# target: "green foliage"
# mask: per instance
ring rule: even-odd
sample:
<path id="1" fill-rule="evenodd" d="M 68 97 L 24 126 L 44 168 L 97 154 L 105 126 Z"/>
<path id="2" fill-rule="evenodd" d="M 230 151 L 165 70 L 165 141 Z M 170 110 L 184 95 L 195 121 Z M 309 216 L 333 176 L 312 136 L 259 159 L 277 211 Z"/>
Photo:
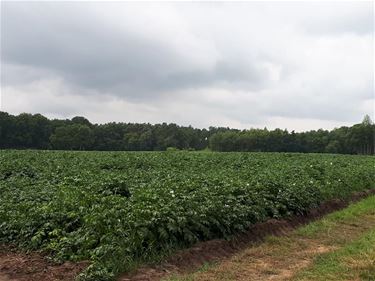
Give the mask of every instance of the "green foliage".
<path id="1" fill-rule="evenodd" d="M 272 130 L 262 129 L 237 130 L 237 129 L 211 127 L 207 130 L 165 123 L 152 125 L 151 124 L 123 123 L 92 124 L 86 118 L 77 116 L 69 120 L 50 120 L 39 114 L 34 115 L 23 113 L 16 116 L 0 111 L 0 148 L 10 148 L 23 149 L 27 148 L 40 149 L 127 151 L 163 151 L 171 147 L 181 150 L 200 150 L 209 149 L 213 151 L 274 152 L 338 153 L 343 154 L 375 154 L 375 149 L 374 145 L 375 127 L 369 116 L 365 116 L 363 122 L 349 127 L 341 127 L 330 131 L 321 129 L 298 133 L 279 129 Z"/>
<path id="2" fill-rule="evenodd" d="M 360 124 L 353 125 L 352 127 L 342 127 L 331 131 L 321 130 L 296 133 L 278 129 L 270 131 L 266 129 L 254 129 L 238 131 L 239 130 L 226 130 L 217 132 L 211 135 L 209 139 L 209 145 L 212 150 L 217 151 L 224 151 L 283 152 L 335 153 L 348 154 L 374 154 L 374 144 L 375 126 L 368 117 Z"/>
<path id="3" fill-rule="evenodd" d="M 70 125 L 56 128 L 55 133 L 51 135 L 50 139 L 51 145 L 53 149 L 64 149 L 81 150 L 90 149 L 93 143 L 93 132 L 89 126 L 77 123 Z"/>
<path id="4" fill-rule="evenodd" d="M 349 196 L 353 192 L 375 187 L 375 158 L 368 156 L 352 156 L 321 154 L 183 152 L 173 153 L 151 152 L 79 152 L 57 151 L 3 151 L 0 155 L 0 242 L 13 243 L 25 248 L 43 250 L 57 260 L 90 260 L 91 266 L 79 277 L 83 280 L 109 280 L 122 271 L 132 269 L 136 264 L 149 260 L 174 249 L 188 246 L 197 241 L 229 236 L 236 232 L 244 230 L 252 224 L 266 219 L 304 213 L 327 199 Z"/>

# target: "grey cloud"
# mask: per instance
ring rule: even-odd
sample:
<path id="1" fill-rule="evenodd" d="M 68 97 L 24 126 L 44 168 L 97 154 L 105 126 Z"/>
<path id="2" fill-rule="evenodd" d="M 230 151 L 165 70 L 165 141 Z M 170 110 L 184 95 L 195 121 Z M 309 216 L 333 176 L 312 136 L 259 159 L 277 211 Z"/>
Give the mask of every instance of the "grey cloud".
<path id="1" fill-rule="evenodd" d="M 222 86 L 234 89 L 240 88 L 249 90 L 260 89 L 265 86 L 269 75 L 266 69 L 260 67 L 251 61 L 248 62 L 244 61 L 218 61 L 215 65 L 215 67 L 210 71 L 178 72 L 168 76 L 167 79 L 161 80 L 158 88 L 161 89 L 164 84 L 170 85 L 171 87 L 176 89 L 193 88 L 199 88 L 209 86 Z"/>
<path id="2" fill-rule="evenodd" d="M 173 118 L 182 123 L 207 124 L 213 120 L 227 124 L 255 124 L 261 126 L 266 118 L 281 117 L 295 119 L 304 118 L 343 121 L 357 120 L 359 115 L 367 113 L 363 105 L 373 98 L 373 43 L 370 38 L 374 30 L 372 4 L 364 2 L 356 3 L 267 3 L 251 2 L 247 3 L 159 3 L 154 5 L 149 3 L 61 2 L 55 3 L 41 2 L 2 2 L 1 17 L 1 43 L 2 89 L 13 105 L 3 103 L 13 110 L 39 111 L 51 114 L 68 116 L 80 110 L 80 115 L 91 114 L 95 120 L 95 112 L 103 105 L 103 112 L 117 112 L 125 118 L 131 118 L 124 111 L 131 108 L 132 116 L 141 116 L 143 111 L 152 119 L 141 121 L 166 120 L 173 122 Z M 84 100 L 90 100 L 90 108 L 85 104 Z M 37 102 L 45 97 L 48 102 Z M 25 103 L 15 104 L 22 99 Z M 10 99 L 10 92 L 16 98 Z"/>
<path id="3" fill-rule="evenodd" d="M 361 35 L 366 35 L 364 34 L 372 35 L 374 32 L 374 11 L 373 6 L 374 2 L 365 2 L 357 3 L 347 1 L 349 2 L 334 2 L 332 3 L 328 2 L 324 3 L 324 2 L 317 3 L 318 7 L 315 12 L 311 14 L 302 21 L 307 32 L 318 35 L 339 34 L 346 34 L 351 33 Z M 317 24 L 316 16 L 319 20 L 319 23 Z M 341 15 L 343 16 L 337 16 L 337 14 Z"/>
<path id="4" fill-rule="evenodd" d="M 152 70 L 171 67 L 176 59 L 155 42 L 148 42 L 130 34 L 118 34 L 94 22 L 88 22 L 75 17 L 64 18 L 58 17 L 48 22 L 37 20 L 39 13 L 33 14 L 29 10 L 20 15 L 18 9 L 14 9 L 13 4 L 7 3 L 3 9 L 2 40 L 2 57 L 4 62 L 31 66 L 49 69 L 68 80 L 86 87 L 104 89 L 125 81 L 136 84 L 140 80 L 148 80 L 152 83 L 152 79 L 157 79 L 157 73 Z M 53 6 L 50 12 L 55 15 L 63 13 L 68 15 L 71 9 L 57 9 Z"/>
<path id="5" fill-rule="evenodd" d="M 249 61 L 245 57 L 236 61 L 222 59 L 215 62 L 211 69 L 186 66 L 186 60 L 179 55 L 173 47 L 162 41 L 146 39 L 138 36 L 136 32 L 113 30 L 95 19 L 88 8 L 86 11 L 77 5 L 68 6 L 64 3 L 50 4 L 35 4 L 6 3 L 3 9 L 2 22 L 2 57 L 4 62 L 9 65 L 14 64 L 36 67 L 42 69 L 47 69 L 71 83 L 85 87 L 131 98 L 142 97 L 151 97 L 159 92 L 166 90 L 212 86 L 219 84 L 239 85 L 252 89 L 263 86 L 268 77 L 267 71 L 258 66 L 257 60 Z M 210 56 L 207 52 L 201 56 Z M 193 48 L 190 52 L 197 52 Z M 9 83 L 5 77 L 5 84 Z M 72 16 L 71 11 L 76 11 Z"/>

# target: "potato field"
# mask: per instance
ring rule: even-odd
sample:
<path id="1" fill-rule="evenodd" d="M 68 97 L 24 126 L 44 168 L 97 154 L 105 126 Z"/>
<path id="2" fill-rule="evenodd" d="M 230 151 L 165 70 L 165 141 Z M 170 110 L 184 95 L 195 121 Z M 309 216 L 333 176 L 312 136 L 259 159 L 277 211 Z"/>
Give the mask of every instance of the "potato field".
<path id="1" fill-rule="evenodd" d="M 82 280 L 112 280 L 121 272 L 128 271 L 145 262 L 154 261 L 175 250 L 189 246 L 196 242 L 221 237 L 227 238 L 234 233 L 246 230 L 250 225 L 271 218 L 278 218 L 295 214 L 302 214 L 329 199 L 347 197 L 357 191 L 375 188 L 375 158 L 371 156 L 283 153 L 251 153 L 235 152 L 225 153 L 170 151 L 164 152 L 93 152 L 2 150 L 0 154 L 0 243 L 15 245 L 22 249 L 41 251 L 56 261 L 76 261 L 87 260 L 91 264 L 78 276 Z"/>

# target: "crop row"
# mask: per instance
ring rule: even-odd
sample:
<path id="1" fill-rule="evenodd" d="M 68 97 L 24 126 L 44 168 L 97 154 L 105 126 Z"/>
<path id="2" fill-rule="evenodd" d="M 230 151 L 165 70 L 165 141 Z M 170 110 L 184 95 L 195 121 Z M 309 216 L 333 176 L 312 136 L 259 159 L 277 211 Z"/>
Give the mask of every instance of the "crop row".
<path id="1" fill-rule="evenodd" d="M 130 270 L 140 263 L 153 260 L 178 248 L 186 247 L 198 241 L 221 237 L 228 237 L 236 232 L 242 231 L 257 222 L 294 214 L 303 214 L 328 199 L 345 197 L 354 192 L 375 187 L 375 158 L 370 156 L 358 156 L 317 154 L 257 153 L 158 152 L 106 152 L 0 151 L 0 242 L 17 244 L 21 248 L 41 250 L 56 260 L 90 260 L 90 266 L 79 276 L 83 280 L 110 280 L 123 271 Z"/>

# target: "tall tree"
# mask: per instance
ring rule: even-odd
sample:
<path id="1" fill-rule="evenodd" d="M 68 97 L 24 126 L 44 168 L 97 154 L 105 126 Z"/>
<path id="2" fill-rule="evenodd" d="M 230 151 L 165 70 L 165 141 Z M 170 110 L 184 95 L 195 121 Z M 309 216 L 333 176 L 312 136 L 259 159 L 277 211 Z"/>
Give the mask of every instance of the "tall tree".
<path id="1" fill-rule="evenodd" d="M 94 142 L 93 136 L 94 135 L 91 129 L 87 125 L 74 124 L 66 126 L 57 128 L 50 138 L 52 149 L 76 150 L 86 150 L 91 149 Z"/>

